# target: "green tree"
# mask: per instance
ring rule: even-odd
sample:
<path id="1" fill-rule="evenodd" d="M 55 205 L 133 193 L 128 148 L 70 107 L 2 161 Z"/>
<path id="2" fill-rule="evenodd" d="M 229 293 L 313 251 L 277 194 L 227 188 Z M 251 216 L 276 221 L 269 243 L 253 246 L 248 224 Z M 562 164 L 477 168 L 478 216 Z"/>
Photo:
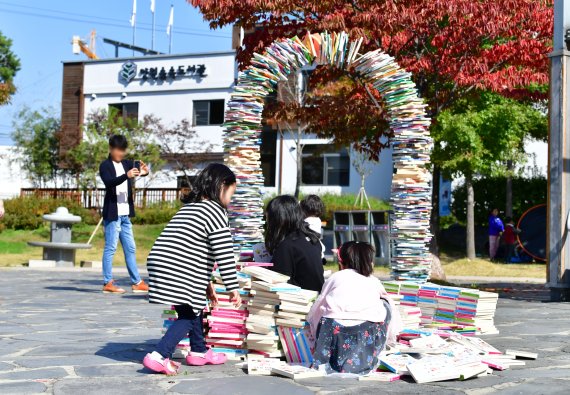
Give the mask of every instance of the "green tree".
<path id="1" fill-rule="evenodd" d="M 75 176 L 78 189 L 89 189 L 97 187 L 97 178 L 100 163 L 107 158 L 109 149 L 108 144 L 109 137 L 115 134 L 125 135 L 129 142 L 129 158 L 135 160 L 142 160 L 151 166 L 154 173 L 164 165 L 161 155 L 160 146 L 153 133 L 160 123 L 159 119 L 150 115 L 145 116 L 141 122 L 136 119 L 120 117 L 114 109 L 109 112 L 100 110 L 89 114 L 83 129 L 83 139 L 81 143 L 66 153 L 65 161 L 70 173 Z"/>
<path id="2" fill-rule="evenodd" d="M 513 194 L 513 210 L 514 214 L 513 218 L 517 221 L 524 212 L 535 205 L 547 203 L 547 178 L 542 175 L 536 174 L 534 175 L 515 175 L 512 180 Z M 473 181 L 473 187 L 477 192 L 475 198 L 475 226 L 487 226 L 488 222 L 488 213 L 489 207 L 500 207 L 505 200 L 506 191 L 504 187 L 506 180 L 506 176 L 499 176 L 495 177 L 490 177 L 480 178 Z M 452 211 L 458 222 L 465 223 L 466 219 L 466 191 L 465 184 L 462 184 L 453 189 L 453 194 Z"/>
<path id="3" fill-rule="evenodd" d="M 20 69 L 20 59 L 11 51 L 12 44 L 12 40 L 6 37 L 0 31 L 0 105 L 7 104 L 10 100 L 11 96 L 15 93 L 16 89 L 13 81 L 16 74 Z"/>
<path id="4" fill-rule="evenodd" d="M 18 112 L 15 118 L 12 137 L 19 155 L 17 160 L 20 164 L 23 170 L 34 187 L 45 187 L 47 183 L 52 182 L 57 188 L 57 177 L 60 172 L 58 165 L 58 145 L 57 134 L 60 129 L 60 121 L 53 108 L 49 108 L 38 110 L 32 110 L 27 107 L 25 107 Z"/>
<path id="5" fill-rule="evenodd" d="M 529 137 L 544 138 L 547 128 L 546 117 L 530 105 L 489 93 L 483 93 L 474 99 L 460 101 L 453 109 L 442 112 L 432 130 L 432 135 L 436 143 L 432 156 L 433 164 L 440 167 L 444 174 L 464 177 L 466 190 L 467 254 L 468 259 L 475 259 L 474 214 L 475 191 L 473 185 L 474 180 L 479 177 L 506 175 L 509 170 L 506 163 L 523 163 L 525 159 L 524 145 Z"/>

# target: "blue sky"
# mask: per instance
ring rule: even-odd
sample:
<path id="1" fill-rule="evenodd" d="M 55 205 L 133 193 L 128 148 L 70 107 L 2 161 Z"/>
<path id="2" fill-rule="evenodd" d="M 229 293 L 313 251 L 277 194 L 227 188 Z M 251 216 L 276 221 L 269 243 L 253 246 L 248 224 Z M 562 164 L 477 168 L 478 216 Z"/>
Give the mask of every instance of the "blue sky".
<path id="1" fill-rule="evenodd" d="M 14 114 L 25 105 L 34 108 L 53 107 L 59 113 L 61 98 L 62 60 L 86 59 L 84 55 L 72 55 L 71 39 L 74 34 L 87 39 L 92 29 L 96 29 L 98 38 L 96 44 L 97 55 L 102 58 L 114 57 L 114 48 L 102 42 L 102 37 L 132 43 L 132 30 L 129 21 L 134 0 L 0 0 L 0 31 L 13 40 L 13 50 L 20 58 L 22 67 L 15 80 L 18 91 L 10 105 L 0 107 L 0 145 L 12 144 L 9 137 Z M 168 37 L 165 32 L 170 10 L 170 4 L 174 5 L 173 53 L 179 53 L 226 50 L 231 48 L 231 27 L 212 31 L 199 12 L 184 0 L 156 0 L 156 13 L 155 50 L 168 52 Z M 152 15 L 150 11 L 150 0 L 137 0 L 137 22 L 136 45 L 150 48 Z M 128 56 L 130 51 L 122 50 L 121 55 Z"/>

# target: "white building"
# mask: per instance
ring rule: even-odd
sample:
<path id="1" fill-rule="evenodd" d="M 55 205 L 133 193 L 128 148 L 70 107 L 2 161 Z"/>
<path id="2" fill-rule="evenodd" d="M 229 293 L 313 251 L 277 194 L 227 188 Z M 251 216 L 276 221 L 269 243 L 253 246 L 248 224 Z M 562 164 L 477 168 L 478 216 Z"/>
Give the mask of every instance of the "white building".
<path id="1" fill-rule="evenodd" d="M 24 177 L 24 174 L 18 161 L 18 155 L 14 146 L 0 146 L 0 167 L 3 171 L 0 171 L 0 199 L 5 199 L 20 195 L 20 188 L 27 188 L 31 187 L 31 183 Z"/>
<path id="2" fill-rule="evenodd" d="M 162 119 L 165 125 L 173 124 L 189 118 L 200 139 L 208 141 L 214 147 L 208 160 L 221 162 L 223 147 L 223 120 L 225 105 L 232 91 L 237 75 L 234 51 L 222 52 L 150 56 L 64 62 L 62 113 L 63 137 L 60 144 L 62 153 L 82 139 L 81 126 L 93 111 L 113 107 L 123 116 L 141 119 L 144 115 L 152 114 Z M 360 178 L 351 164 L 350 153 L 345 149 L 340 150 L 330 145 L 329 141 L 308 136 L 304 140 L 302 192 L 358 193 L 360 186 Z M 262 133 L 262 166 L 265 174 L 267 193 L 293 193 L 296 181 L 296 156 L 294 139 L 286 133 L 280 135 L 275 131 L 268 129 Z M 388 200 L 392 171 L 391 152 L 387 150 L 381 154 L 380 164 L 375 165 L 366 185 L 368 195 Z M 178 187 L 181 179 L 166 168 L 164 176 L 152 181 L 151 187 Z"/>

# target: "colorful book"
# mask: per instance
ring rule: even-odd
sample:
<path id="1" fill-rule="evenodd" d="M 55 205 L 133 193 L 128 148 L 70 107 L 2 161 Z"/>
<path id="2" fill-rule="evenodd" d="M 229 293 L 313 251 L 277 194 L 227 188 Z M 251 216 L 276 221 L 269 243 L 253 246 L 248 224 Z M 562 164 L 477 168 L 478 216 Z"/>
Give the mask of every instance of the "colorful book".
<path id="1" fill-rule="evenodd" d="M 314 369 L 301 365 L 282 365 L 280 366 L 272 367 L 270 371 L 274 374 L 290 378 L 295 380 L 300 379 L 319 377 L 326 376 L 326 372 Z"/>

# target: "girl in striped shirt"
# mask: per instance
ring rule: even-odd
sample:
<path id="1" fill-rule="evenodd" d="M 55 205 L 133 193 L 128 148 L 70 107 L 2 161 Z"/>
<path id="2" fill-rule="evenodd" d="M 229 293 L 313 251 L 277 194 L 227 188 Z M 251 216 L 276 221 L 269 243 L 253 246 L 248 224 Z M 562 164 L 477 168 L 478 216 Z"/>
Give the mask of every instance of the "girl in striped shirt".
<path id="1" fill-rule="evenodd" d="M 202 313 L 207 304 L 208 297 L 214 305 L 218 301 L 213 286 L 210 281 L 215 262 L 217 264 L 226 289 L 232 293 L 232 302 L 237 306 L 241 306 L 241 299 L 239 294 L 232 240 L 226 209 L 236 189 L 236 177 L 229 168 L 221 164 L 210 164 L 196 177 L 191 194 L 183 200 L 186 204 L 178 211 L 159 236 L 149 254 L 147 264 L 150 279 L 149 284 L 149 299 L 151 303 L 174 305 L 178 318 L 169 328 L 153 352 L 146 355 L 143 361 L 144 366 L 153 371 L 170 375 L 177 374 L 180 364 L 170 360 L 177 344 L 186 337 L 190 337 L 191 351 L 185 361 L 190 365 L 223 364 L 227 359 L 225 355 L 206 348 L 202 325 Z"/>

